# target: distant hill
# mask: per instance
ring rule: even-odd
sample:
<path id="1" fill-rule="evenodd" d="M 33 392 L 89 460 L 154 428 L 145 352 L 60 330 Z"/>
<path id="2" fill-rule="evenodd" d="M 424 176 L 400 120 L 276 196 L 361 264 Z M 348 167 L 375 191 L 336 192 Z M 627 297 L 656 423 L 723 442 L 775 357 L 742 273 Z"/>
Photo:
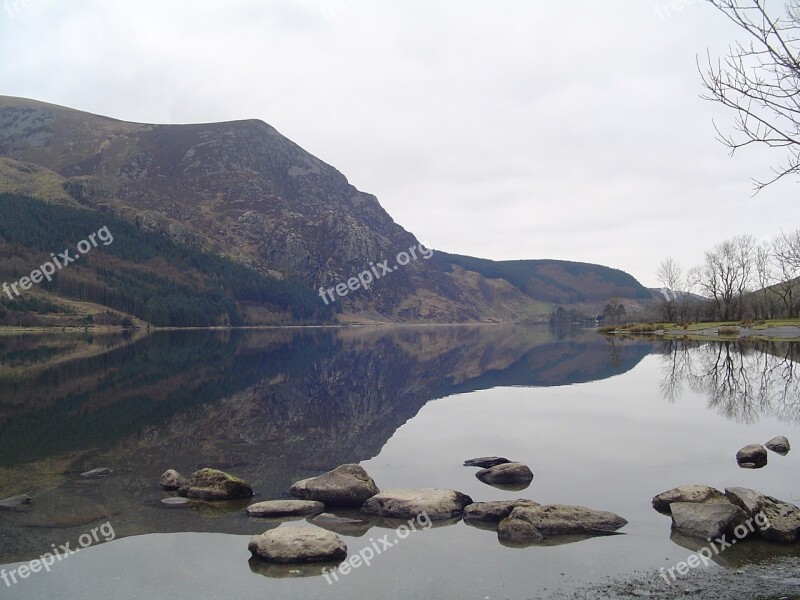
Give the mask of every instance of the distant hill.
<path id="1" fill-rule="evenodd" d="M 131 315 L 141 315 L 139 295 L 153 292 L 155 283 L 125 279 L 135 272 L 157 269 L 164 285 L 175 285 L 184 304 L 196 303 L 200 311 L 186 308 L 184 315 L 167 319 L 172 324 L 219 322 L 268 323 L 300 322 L 319 319 L 419 322 L 505 321 L 543 318 L 554 303 L 601 302 L 612 296 L 642 298 L 642 287 L 628 274 L 602 266 L 560 261 L 490 261 L 436 252 L 434 260 L 414 260 L 365 290 L 352 291 L 327 307 L 317 293 L 320 287 L 331 288 L 382 262 L 419 244 L 415 236 L 393 221 L 374 196 L 355 189 L 340 172 L 299 147 L 261 120 L 185 125 L 159 125 L 130 123 L 32 100 L 0 96 L 0 192 L 26 197 L 124 222 L 140 233 L 159 237 L 157 255 L 114 257 L 125 276 L 97 272 L 98 285 L 116 299 L 113 306 L 134 306 Z M 56 251 L 58 247 L 17 246 L 5 237 L 7 254 L 22 273 L 36 267 L 35 251 Z M 265 291 L 243 298 L 231 279 L 233 263 L 247 270 Z M 155 266 L 190 261 L 200 255 L 211 271 L 161 268 Z M 49 212 L 41 217 L 56 228 L 63 213 Z M 66 287 L 51 288 L 51 295 L 64 295 Z M 104 294 L 88 294 L 106 305 Z M 76 230 L 72 243 L 87 235 Z M 128 300 L 120 301 L 120 289 Z"/>

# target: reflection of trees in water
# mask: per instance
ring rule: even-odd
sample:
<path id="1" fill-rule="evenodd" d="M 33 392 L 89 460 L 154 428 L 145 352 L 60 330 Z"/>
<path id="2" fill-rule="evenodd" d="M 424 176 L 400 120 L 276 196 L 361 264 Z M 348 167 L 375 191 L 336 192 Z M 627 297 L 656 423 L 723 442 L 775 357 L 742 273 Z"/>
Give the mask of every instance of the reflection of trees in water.
<path id="1" fill-rule="evenodd" d="M 761 416 L 773 416 L 785 421 L 800 421 L 800 382 L 797 364 L 800 357 L 800 343 L 749 340 L 713 342 L 701 342 L 675 339 L 665 341 L 663 375 L 660 385 L 662 394 L 671 403 L 682 395 L 685 385 L 690 390 L 708 397 L 710 406 L 724 416 L 742 422 L 754 422 Z"/>

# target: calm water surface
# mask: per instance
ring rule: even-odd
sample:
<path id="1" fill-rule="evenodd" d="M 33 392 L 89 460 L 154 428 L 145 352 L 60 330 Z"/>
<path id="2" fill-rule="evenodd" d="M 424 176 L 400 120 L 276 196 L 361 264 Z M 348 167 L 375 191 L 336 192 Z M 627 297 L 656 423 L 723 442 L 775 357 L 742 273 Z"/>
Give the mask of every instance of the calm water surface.
<path id="1" fill-rule="evenodd" d="M 86 549 L 9 587 L 0 581 L 1 598 L 491 598 L 544 598 L 610 576 L 674 565 L 700 546 L 670 535 L 670 520 L 650 508 L 653 495 L 683 483 L 750 487 L 791 502 L 800 500 L 797 451 L 783 457 L 771 453 L 766 469 L 740 470 L 733 457 L 741 446 L 784 435 L 799 444 L 800 400 L 797 371 L 798 344 L 610 340 L 589 331 L 557 332 L 533 326 L 456 327 L 160 333 L 147 336 L 25 336 L 0 338 L 0 498 L 26 492 L 34 498 L 28 511 L 0 513 L 0 562 L 7 571 L 79 536 L 108 520 L 117 538 Z M 295 481 L 349 462 L 361 463 L 381 487 L 443 487 L 459 489 L 477 501 L 525 497 L 544 503 L 576 504 L 616 512 L 630 521 L 622 535 L 519 548 L 501 546 L 494 531 L 454 523 L 414 533 L 330 586 L 316 569 L 269 567 L 249 560 L 248 537 L 280 524 L 248 519 L 241 503 L 201 504 L 182 510 L 161 508 L 158 476 L 169 467 L 187 473 L 204 466 L 219 467 L 250 480 L 260 500 L 288 497 L 285 490 Z M 529 464 L 536 475 L 528 490 L 510 492 L 480 483 L 464 459 L 493 453 Z M 713 568 L 730 568 L 783 556 L 800 556 L 799 549 L 748 542 L 721 554 Z M 343 537 L 352 555 L 392 530 L 378 524 Z M 110 478 L 86 481 L 78 474 L 98 466 L 114 469 Z M 281 524 L 284 528 L 307 524 L 301 520 Z"/>

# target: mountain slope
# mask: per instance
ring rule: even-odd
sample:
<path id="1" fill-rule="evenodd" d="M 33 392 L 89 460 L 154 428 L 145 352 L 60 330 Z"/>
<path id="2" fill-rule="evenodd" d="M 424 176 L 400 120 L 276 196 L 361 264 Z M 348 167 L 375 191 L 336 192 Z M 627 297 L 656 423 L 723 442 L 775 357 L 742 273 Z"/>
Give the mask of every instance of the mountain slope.
<path id="1" fill-rule="evenodd" d="M 111 214 L 128 221 L 143 231 L 162 234 L 181 246 L 227 258 L 267 276 L 297 277 L 316 293 L 319 288 L 330 289 L 384 261 L 419 245 L 415 237 L 393 221 L 374 196 L 356 190 L 339 171 L 313 156 L 260 120 L 188 125 L 156 125 L 131 123 L 31 100 L 0 96 L 0 190 Z M 489 262 L 437 253 L 436 260 L 415 259 L 365 290 L 352 291 L 331 303 L 343 319 L 349 315 L 395 321 L 437 321 L 512 320 L 546 314 L 552 301 L 565 304 L 581 300 L 603 300 L 600 295 L 639 296 L 638 281 L 621 281 L 616 271 L 584 264 L 579 275 L 570 275 L 572 264 L 553 261 L 547 264 L 524 261 L 501 269 L 489 268 Z"/>

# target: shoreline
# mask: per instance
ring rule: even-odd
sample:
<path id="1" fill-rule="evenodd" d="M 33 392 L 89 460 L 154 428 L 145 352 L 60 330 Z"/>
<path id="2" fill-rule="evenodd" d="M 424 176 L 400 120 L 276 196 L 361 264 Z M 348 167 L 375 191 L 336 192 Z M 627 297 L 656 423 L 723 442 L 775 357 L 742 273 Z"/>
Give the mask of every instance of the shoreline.
<path id="1" fill-rule="evenodd" d="M 760 326 L 743 326 L 732 324 L 708 324 L 704 327 L 700 324 L 694 329 L 676 327 L 647 330 L 645 325 L 639 324 L 626 325 L 610 331 L 598 331 L 601 335 L 658 337 L 668 339 L 681 339 L 727 341 L 753 340 L 772 341 L 800 341 L 800 325 L 794 325 L 780 324 Z"/>

